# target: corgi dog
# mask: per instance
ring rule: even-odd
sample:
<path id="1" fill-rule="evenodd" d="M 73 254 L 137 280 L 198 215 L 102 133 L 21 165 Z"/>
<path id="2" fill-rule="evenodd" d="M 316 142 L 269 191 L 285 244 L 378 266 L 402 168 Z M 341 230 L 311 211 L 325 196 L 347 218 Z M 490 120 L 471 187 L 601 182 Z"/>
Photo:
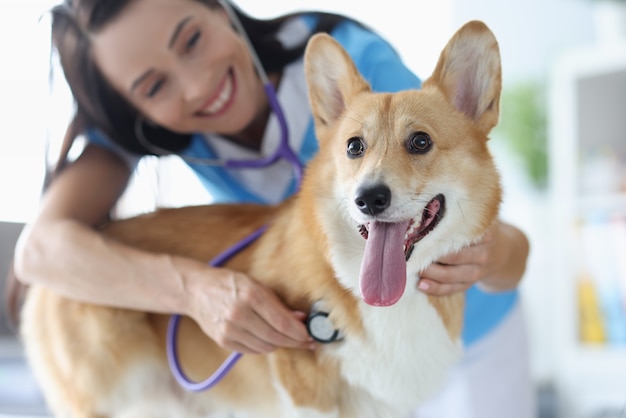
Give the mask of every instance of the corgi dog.
<path id="1" fill-rule="evenodd" d="M 218 385 L 199 393 L 182 390 L 171 374 L 166 356 L 166 330 L 170 316 L 87 304 L 67 299 L 37 285 L 29 289 L 22 313 L 21 333 L 29 361 L 53 413 L 60 418 L 204 417 L 216 411 L 227 411 L 237 417 L 332 418 L 404 417 L 442 386 L 445 375 L 462 354 L 461 334 L 464 303 L 463 293 L 440 296 L 426 295 L 417 288 L 418 274 L 441 257 L 478 241 L 496 220 L 501 200 L 500 178 L 488 147 L 488 134 L 498 121 L 501 84 L 501 68 L 497 40 L 485 24 L 475 20 L 462 26 L 443 49 L 433 74 L 420 89 L 391 93 L 374 93 L 343 48 L 327 34 L 316 34 L 305 51 L 305 75 L 320 150 L 307 167 L 299 193 L 278 206 L 213 205 L 166 209 L 109 224 L 102 232 L 122 242 L 150 252 L 175 254 L 207 261 L 262 226 L 268 225 L 261 237 L 227 262 L 226 266 L 272 287 L 282 300 L 294 310 L 310 311 L 314 303 L 322 303 L 334 328 L 343 335 L 340 341 L 319 345 L 315 350 L 279 349 L 265 355 L 244 355 Z M 190 379 L 200 380 L 212 374 L 230 353 L 204 334 L 193 320 L 182 316 L 177 338 L 179 360 Z"/>

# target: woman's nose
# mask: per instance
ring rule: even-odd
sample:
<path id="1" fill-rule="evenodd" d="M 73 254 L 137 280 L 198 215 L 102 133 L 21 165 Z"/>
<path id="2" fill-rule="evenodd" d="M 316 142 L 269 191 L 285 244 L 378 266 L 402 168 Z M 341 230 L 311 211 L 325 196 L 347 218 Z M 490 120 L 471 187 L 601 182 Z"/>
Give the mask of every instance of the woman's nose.
<path id="1" fill-rule="evenodd" d="M 205 75 L 198 71 L 185 71 L 181 76 L 181 87 L 183 98 L 187 101 L 192 101 L 201 100 L 207 93 L 207 89 L 209 88 L 209 84 L 206 75 Z"/>

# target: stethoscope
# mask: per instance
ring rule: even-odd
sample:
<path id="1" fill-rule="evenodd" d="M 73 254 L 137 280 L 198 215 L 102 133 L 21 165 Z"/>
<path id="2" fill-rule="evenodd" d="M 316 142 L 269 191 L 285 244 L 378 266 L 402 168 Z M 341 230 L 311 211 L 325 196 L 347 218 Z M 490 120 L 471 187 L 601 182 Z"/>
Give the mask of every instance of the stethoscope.
<path id="1" fill-rule="evenodd" d="M 224 0 L 218 0 L 221 5 L 228 15 L 230 20 L 247 45 L 252 57 L 253 63 L 260 77 L 271 108 L 278 120 L 280 131 L 280 142 L 278 148 L 270 155 L 251 160 L 225 160 L 193 157 L 188 155 L 174 154 L 186 161 L 192 163 L 219 166 L 227 168 L 263 168 L 275 163 L 282 158 L 291 164 L 298 184 L 302 180 L 303 165 L 289 144 L 289 132 L 284 114 L 277 97 L 275 89 L 269 80 L 255 51 L 242 25 L 231 6 Z M 181 317 L 177 314 L 173 314 L 170 319 L 167 332 L 166 343 L 167 357 L 171 372 L 179 384 L 186 390 L 196 392 L 207 390 L 219 382 L 230 370 L 241 357 L 243 353 L 233 352 L 212 375 L 203 381 L 195 382 L 189 379 L 184 372 L 180 364 L 177 352 L 177 332 Z M 233 256 L 256 240 L 264 231 L 267 227 L 262 227 L 219 255 L 210 262 L 210 266 L 220 266 Z M 158 155 L 173 154 L 169 151 L 150 143 L 143 134 L 142 121 L 138 119 L 135 128 L 137 139 L 144 147 Z"/>

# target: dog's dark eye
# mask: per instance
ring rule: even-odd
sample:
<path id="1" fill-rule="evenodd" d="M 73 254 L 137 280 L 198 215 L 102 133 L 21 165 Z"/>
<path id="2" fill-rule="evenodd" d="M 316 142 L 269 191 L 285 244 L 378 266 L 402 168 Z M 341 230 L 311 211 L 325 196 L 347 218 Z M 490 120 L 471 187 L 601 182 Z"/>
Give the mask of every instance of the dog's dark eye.
<path id="1" fill-rule="evenodd" d="M 423 154 L 427 152 L 431 149 L 432 145 L 432 141 L 430 137 L 427 133 L 419 131 L 412 134 L 409 138 L 407 142 L 407 146 L 408 150 L 412 153 Z"/>
<path id="2" fill-rule="evenodd" d="M 348 140 L 347 147 L 347 154 L 349 158 L 358 158 L 364 153 L 365 149 L 365 145 L 360 137 L 353 137 Z"/>

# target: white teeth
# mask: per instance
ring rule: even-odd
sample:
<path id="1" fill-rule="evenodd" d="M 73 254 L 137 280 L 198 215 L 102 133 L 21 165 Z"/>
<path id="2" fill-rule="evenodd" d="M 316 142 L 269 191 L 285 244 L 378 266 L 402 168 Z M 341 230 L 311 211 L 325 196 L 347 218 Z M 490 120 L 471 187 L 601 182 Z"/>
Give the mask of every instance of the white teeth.
<path id="1" fill-rule="evenodd" d="M 414 233 L 417 228 L 418 224 L 417 226 L 415 222 L 412 222 L 410 226 L 405 235 L 405 240 L 409 238 L 408 237 Z"/>
<path id="2" fill-rule="evenodd" d="M 217 98 L 208 106 L 201 111 L 204 113 L 209 113 L 211 114 L 218 113 L 230 99 L 233 92 L 233 86 L 232 79 L 229 75 L 226 81 L 224 87 Z"/>

